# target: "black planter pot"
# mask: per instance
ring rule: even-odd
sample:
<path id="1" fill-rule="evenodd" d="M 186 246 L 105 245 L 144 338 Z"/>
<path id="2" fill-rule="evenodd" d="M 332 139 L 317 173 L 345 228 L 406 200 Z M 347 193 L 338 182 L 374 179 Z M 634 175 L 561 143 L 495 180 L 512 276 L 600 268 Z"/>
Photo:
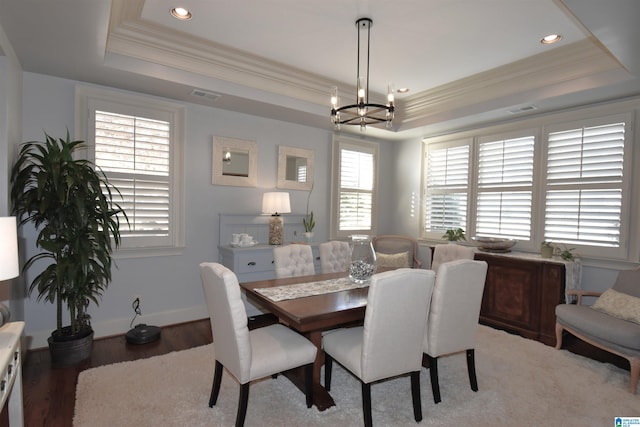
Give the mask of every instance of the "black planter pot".
<path id="1" fill-rule="evenodd" d="M 65 326 L 62 334 L 57 334 L 55 330 L 48 339 L 48 343 L 50 352 L 51 362 L 53 366 L 69 366 L 77 364 L 91 357 L 94 332 L 91 328 L 87 328 L 74 335 L 63 333 L 70 328 Z"/>

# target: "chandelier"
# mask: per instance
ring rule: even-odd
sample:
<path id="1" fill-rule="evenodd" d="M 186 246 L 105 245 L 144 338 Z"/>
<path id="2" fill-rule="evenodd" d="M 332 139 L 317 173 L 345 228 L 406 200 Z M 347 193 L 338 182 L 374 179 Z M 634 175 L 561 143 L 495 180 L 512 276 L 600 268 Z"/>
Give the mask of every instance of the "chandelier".
<path id="1" fill-rule="evenodd" d="M 390 129 L 394 115 L 394 104 L 393 85 L 388 85 L 387 105 L 369 103 L 369 77 L 370 29 L 373 21 L 369 18 L 361 18 L 356 21 L 358 36 L 357 79 L 356 103 L 339 107 L 338 88 L 333 86 L 331 97 L 331 120 L 337 130 L 342 124 L 349 125 L 359 125 L 363 132 L 367 125 L 386 123 L 386 127 Z"/>

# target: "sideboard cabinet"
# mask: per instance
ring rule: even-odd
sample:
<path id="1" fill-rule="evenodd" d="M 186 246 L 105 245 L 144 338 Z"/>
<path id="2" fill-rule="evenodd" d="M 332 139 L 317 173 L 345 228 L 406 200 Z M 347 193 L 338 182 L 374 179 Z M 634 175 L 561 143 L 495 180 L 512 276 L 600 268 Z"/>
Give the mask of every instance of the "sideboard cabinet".
<path id="1" fill-rule="evenodd" d="M 535 260 L 504 256 L 482 252 L 476 252 L 475 259 L 488 262 L 488 268 L 480 315 L 481 323 L 517 333 L 527 338 L 534 339 L 551 346 L 555 346 L 555 307 L 564 301 L 565 285 L 565 264 L 538 259 Z"/>

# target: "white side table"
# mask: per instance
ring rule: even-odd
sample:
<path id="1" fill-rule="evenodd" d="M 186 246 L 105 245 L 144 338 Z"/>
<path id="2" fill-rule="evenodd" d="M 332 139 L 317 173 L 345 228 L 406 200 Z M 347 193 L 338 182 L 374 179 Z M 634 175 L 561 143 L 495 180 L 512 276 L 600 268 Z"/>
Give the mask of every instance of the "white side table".
<path id="1" fill-rule="evenodd" d="M 20 427 L 24 426 L 23 415 L 22 382 L 21 364 L 22 366 L 22 357 L 20 345 L 21 338 L 24 327 L 23 321 L 5 323 L 0 329 L 0 389 L 1 409 L 8 402 L 9 425 L 12 427 Z"/>

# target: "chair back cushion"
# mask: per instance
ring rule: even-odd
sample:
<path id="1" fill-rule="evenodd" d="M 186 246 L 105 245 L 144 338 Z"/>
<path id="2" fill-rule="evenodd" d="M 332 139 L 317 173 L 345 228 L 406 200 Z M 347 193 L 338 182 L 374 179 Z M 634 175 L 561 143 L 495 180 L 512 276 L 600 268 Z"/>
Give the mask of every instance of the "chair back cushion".
<path id="1" fill-rule="evenodd" d="M 229 269 L 219 263 L 201 263 L 200 270 L 202 284 L 209 313 L 213 339 L 215 343 L 215 358 L 224 366 L 243 384 L 250 375 L 250 370 L 252 355 L 246 311 L 241 296 L 241 292 L 236 275 Z"/>
<path id="2" fill-rule="evenodd" d="M 440 266 L 444 263 L 462 259 L 467 259 L 474 260 L 475 252 L 474 248 L 451 243 L 449 244 L 439 244 L 435 246 L 431 269 L 437 273 Z"/>
<path id="3" fill-rule="evenodd" d="M 349 243 L 342 241 L 330 241 L 319 244 L 319 249 L 321 269 L 322 273 L 343 272 L 347 271 L 347 269 L 350 259 L 350 252 Z"/>
<path id="4" fill-rule="evenodd" d="M 625 270 L 619 271 L 616 281 L 612 288 L 619 292 L 627 294 L 636 297 L 640 297 L 640 269 L 635 269 L 631 270 Z"/>
<path id="5" fill-rule="evenodd" d="M 408 265 L 405 265 L 404 260 L 405 255 L 403 255 L 403 266 L 417 268 L 419 268 L 421 263 L 417 256 L 418 249 L 417 240 L 411 237 L 402 235 L 381 235 L 373 237 L 372 244 L 377 254 L 399 254 L 408 253 Z M 380 262 L 380 258 L 385 258 L 379 256 L 378 262 Z M 393 267 L 397 267 L 397 265 L 393 265 Z"/>
<path id="6" fill-rule="evenodd" d="M 281 278 L 311 275 L 315 274 L 315 270 L 312 250 L 310 245 L 303 244 L 292 244 L 285 246 L 278 246 L 273 249 L 275 272 L 277 278 Z"/>
<path id="7" fill-rule="evenodd" d="M 424 352 L 433 357 L 475 348 L 475 344 L 480 310 L 487 270 L 487 262 L 463 259 L 449 262 L 442 264 L 437 272 L 430 311 L 427 323 L 427 332 L 424 344 Z"/>
<path id="8" fill-rule="evenodd" d="M 368 294 L 362 339 L 361 369 L 361 379 L 366 383 L 408 372 L 420 370 L 422 358 L 422 342 L 424 338 L 426 320 L 434 284 L 435 274 L 429 270 L 403 268 L 377 274 L 372 277 Z"/>

